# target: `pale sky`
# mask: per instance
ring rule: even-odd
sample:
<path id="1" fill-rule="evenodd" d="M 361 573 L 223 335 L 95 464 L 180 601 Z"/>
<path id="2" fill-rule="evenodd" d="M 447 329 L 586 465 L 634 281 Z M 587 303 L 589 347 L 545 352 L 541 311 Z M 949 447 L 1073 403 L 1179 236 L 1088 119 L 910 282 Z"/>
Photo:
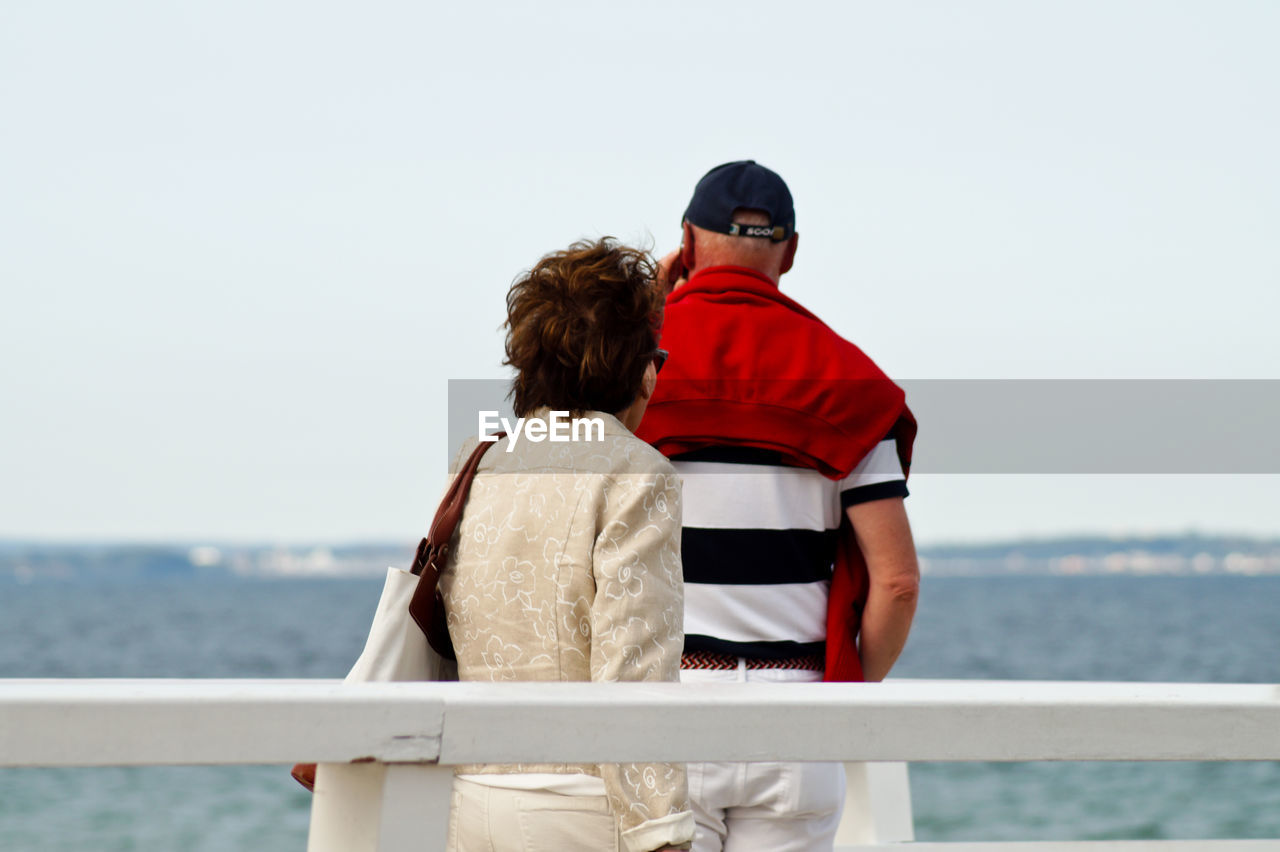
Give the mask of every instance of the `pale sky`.
<path id="1" fill-rule="evenodd" d="M 783 174 L 796 200 L 800 255 L 781 285 L 899 378 L 1280 378 L 1280 157 L 1280 6 L 1270 2 L 814 3 L 487 4 L 215 2 L 6 2 L 0 21 L 0 538 L 296 541 L 419 537 L 443 483 L 446 380 L 501 377 L 503 295 L 518 272 L 574 239 L 608 234 L 668 251 L 694 183 L 712 165 L 749 156 Z M 1280 536 L 1280 476 L 917 475 L 908 506 L 921 543 L 1065 532 L 1233 531 Z"/>

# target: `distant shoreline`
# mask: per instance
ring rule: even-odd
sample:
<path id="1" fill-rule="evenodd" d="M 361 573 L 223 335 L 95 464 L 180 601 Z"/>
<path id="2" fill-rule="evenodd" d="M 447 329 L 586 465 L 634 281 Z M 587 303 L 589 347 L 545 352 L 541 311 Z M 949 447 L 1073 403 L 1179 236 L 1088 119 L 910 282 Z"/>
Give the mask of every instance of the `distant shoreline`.
<path id="1" fill-rule="evenodd" d="M 381 578 L 387 566 L 407 566 L 412 558 L 412 546 L 377 542 L 336 545 L 283 545 L 67 543 L 0 540 L 0 581 L 266 578 L 270 579 Z M 1213 576 L 1218 575 L 1259 576 L 1280 575 L 1280 539 L 1186 534 L 1136 537 L 1076 536 L 919 547 L 922 571 L 927 576 Z"/>

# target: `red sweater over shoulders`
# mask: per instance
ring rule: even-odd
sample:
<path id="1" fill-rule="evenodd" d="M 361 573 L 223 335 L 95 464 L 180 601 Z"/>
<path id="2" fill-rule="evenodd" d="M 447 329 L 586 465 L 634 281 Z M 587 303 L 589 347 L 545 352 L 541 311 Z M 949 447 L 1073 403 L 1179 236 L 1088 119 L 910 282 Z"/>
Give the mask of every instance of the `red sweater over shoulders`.
<path id="1" fill-rule="evenodd" d="M 840 337 L 812 313 L 779 291 L 775 283 L 753 270 L 729 265 L 701 270 L 668 297 L 660 345 L 671 353 L 637 434 L 668 456 L 714 446 L 741 446 L 773 450 L 794 465 L 818 470 L 830 478 L 844 478 L 881 440 L 893 436 L 904 474 L 908 473 L 917 425 L 905 402 L 905 394 L 858 347 Z M 862 680 L 856 645 L 859 618 L 868 583 L 866 566 L 846 518 L 842 526 L 828 611 L 826 680 Z"/>

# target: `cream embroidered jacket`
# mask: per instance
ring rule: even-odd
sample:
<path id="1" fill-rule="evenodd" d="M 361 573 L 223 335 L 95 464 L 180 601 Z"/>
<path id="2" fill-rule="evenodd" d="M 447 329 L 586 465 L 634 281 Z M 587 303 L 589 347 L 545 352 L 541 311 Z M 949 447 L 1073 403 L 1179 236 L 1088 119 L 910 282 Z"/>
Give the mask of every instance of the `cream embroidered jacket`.
<path id="1" fill-rule="evenodd" d="M 678 681 L 683 638 L 683 585 L 680 555 L 681 503 L 679 479 L 670 463 L 608 414 L 587 411 L 580 416 L 604 421 L 604 439 L 533 443 L 522 436 L 509 453 L 506 438 L 484 454 L 439 584 L 462 681 Z M 691 841 L 694 830 L 682 764 L 565 765 L 461 766 L 461 773 L 530 772 L 585 773 L 602 777 L 627 850 L 638 852 Z M 458 459 L 464 462 L 476 443 L 473 438 L 462 448 Z"/>

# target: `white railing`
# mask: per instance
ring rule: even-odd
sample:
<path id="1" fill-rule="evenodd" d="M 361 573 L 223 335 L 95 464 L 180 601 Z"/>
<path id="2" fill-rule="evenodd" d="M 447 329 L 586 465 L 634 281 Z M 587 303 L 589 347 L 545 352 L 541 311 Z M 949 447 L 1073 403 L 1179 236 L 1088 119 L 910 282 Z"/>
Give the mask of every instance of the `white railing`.
<path id="1" fill-rule="evenodd" d="M 287 764 L 307 760 L 324 762 L 312 814 L 310 852 L 393 852 L 443 849 L 453 764 L 532 762 L 835 760 L 849 765 L 849 797 L 837 849 L 864 852 L 894 848 L 922 852 L 1030 852 L 1199 852 L 1280 850 L 1278 840 L 1152 841 L 1010 843 L 914 843 L 906 768 L 900 761 L 1158 760 L 1280 760 L 1280 686 L 1238 685 L 944 681 L 893 681 L 882 684 L 498 684 L 414 683 L 344 685 L 336 681 L 226 680 L 0 680 L 0 767 L 123 766 L 182 764 Z"/>

